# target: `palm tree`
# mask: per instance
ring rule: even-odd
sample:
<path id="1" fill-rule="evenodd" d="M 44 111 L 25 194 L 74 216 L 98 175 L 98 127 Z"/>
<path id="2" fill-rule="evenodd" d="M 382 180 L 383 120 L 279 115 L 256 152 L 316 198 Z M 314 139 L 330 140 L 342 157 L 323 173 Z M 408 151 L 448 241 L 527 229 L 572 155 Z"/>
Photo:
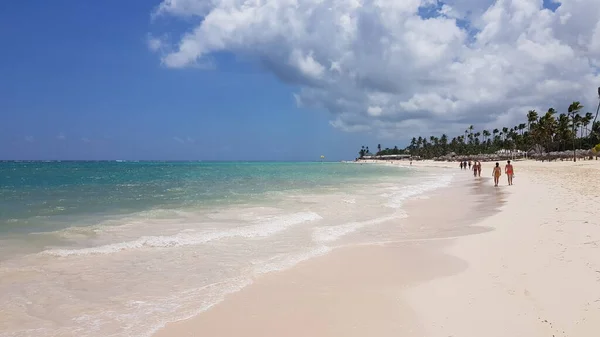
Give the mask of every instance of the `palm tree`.
<path id="1" fill-rule="evenodd" d="M 502 130 L 502 134 L 504 135 L 504 139 L 503 140 L 507 139 L 506 138 L 507 133 L 508 135 L 509 129 L 507 127 L 503 127 Z"/>
<path id="2" fill-rule="evenodd" d="M 450 141 L 445 133 L 441 137 L 433 136 L 412 138 L 408 147 L 402 151 L 395 146 L 391 149 L 381 150 L 381 144 L 377 145 L 379 154 L 409 153 L 413 155 L 419 155 L 425 158 L 432 158 L 452 152 L 458 155 L 485 153 L 492 153 L 502 147 L 527 150 L 534 146 L 543 146 L 547 152 L 567 149 L 569 140 L 573 142 L 573 147 L 575 151 L 578 143 L 580 148 L 586 148 L 600 142 L 600 121 L 594 121 L 591 113 L 587 113 L 583 116 L 579 113 L 583 107 L 579 102 L 573 102 L 569 107 L 568 112 L 556 116 L 556 110 L 551 108 L 541 117 L 534 109 L 527 112 L 527 122 L 518 124 L 512 127 L 506 127 L 494 128 L 491 132 L 487 130 L 475 131 L 473 125 L 469 126 L 462 135 L 456 136 Z M 359 153 L 361 157 L 370 154 L 368 146 L 361 146 Z"/>
<path id="3" fill-rule="evenodd" d="M 442 154 L 445 155 L 447 154 L 448 141 L 448 137 L 446 134 L 442 134 L 442 135 L 440 138 L 440 143 L 442 150 Z"/>
<path id="4" fill-rule="evenodd" d="M 363 158 L 364 157 L 366 153 L 365 146 L 363 146 L 365 145 L 361 146 L 361 151 L 360 149 L 359 154 L 360 158 Z"/>
<path id="5" fill-rule="evenodd" d="M 566 144 L 569 139 L 571 138 L 570 131 L 571 133 L 570 126 L 570 122 L 569 118 L 566 114 L 562 113 L 557 119 L 557 123 L 556 132 L 559 143 L 560 144 Z"/>
<path id="6" fill-rule="evenodd" d="M 528 131 L 531 131 L 531 124 L 538 120 L 538 112 L 537 114 L 536 110 L 529 110 L 527 114 L 528 126 Z"/>
<path id="7" fill-rule="evenodd" d="M 588 131 L 587 127 L 592 121 L 594 116 L 592 113 L 588 112 L 587 112 L 583 118 L 582 120 L 582 124 L 586 132 L 586 138 L 587 138 L 589 134 L 589 129 Z"/>
<path id="8" fill-rule="evenodd" d="M 487 142 L 488 137 L 490 136 L 490 132 L 487 130 L 483 130 L 482 132 L 484 139 L 484 143 Z"/>
<path id="9" fill-rule="evenodd" d="M 572 130 L 573 136 L 572 134 L 573 142 L 573 151 L 574 159 L 573 157 L 574 163 L 576 160 L 576 151 L 575 144 L 576 136 L 575 129 L 577 121 L 575 116 L 580 114 L 577 113 L 584 107 L 577 101 L 576 101 L 569 105 L 568 112 L 571 117 L 572 121 Z"/>
<path id="10" fill-rule="evenodd" d="M 580 135 L 582 131 L 581 128 L 583 120 L 582 116 L 580 114 L 576 113 L 573 117 L 573 122 L 575 125 L 575 130 L 577 130 Z"/>

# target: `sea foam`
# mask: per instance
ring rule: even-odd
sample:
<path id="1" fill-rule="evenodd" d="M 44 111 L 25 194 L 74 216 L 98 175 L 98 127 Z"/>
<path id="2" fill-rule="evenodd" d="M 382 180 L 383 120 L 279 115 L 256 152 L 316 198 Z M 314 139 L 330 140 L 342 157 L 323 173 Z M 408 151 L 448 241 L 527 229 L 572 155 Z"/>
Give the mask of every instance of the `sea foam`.
<path id="1" fill-rule="evenodd" d="M 380 195 L 389 199 L 385 205 L 388 207 L 397 209 L 402 207 L 403 203 L 408 199 L 416 197 L 428 192 L 441 188 L 449 186 L 453 179 L 454 175 L 452 174 L 448 174 L 444 175 L 441 175 L 432 179 L 428 180 L 416 185 L 411 185 L 400 187 L 391 192 Z"/>
<path id="2" fill-rule="evenodd" d="M 333 226 L 322 227 L 318 227 L 314 229 L 312 237 L 314 241 L 319 242 L 330 242 L 335 241 L 344 236 L 351 233 L 355 232 L 360 229 L 364 227 L 371 226 L 397 219 L 406 217 L 406 213 L 398 212 L 391 216 L 382 217 L 359 222 L 353 222 L 345 224 Z"/>
<path id="3" fill-rule="evenodd" d="M 177 234 L 168 236 L 145 236 L 135 240 L 131 241 L 110 244 L 94 247 L 75 249 L 52 249 L 43 251 L 42 254 L 61 257 L 98 254 L 111 254 L 126 250 L 130 250 L 144 248 L 162 248 L 177 247 L 203 244 L 212 241 L 236 237 L 249 238 L 262 238 L 270 236 L 285 230 L 290 227 L 307 222 L 316 221 L 323 218 L 318 214 L 313 212 L 300 212 L 282 216 L 277 216 L 262 220 L 257 224 L 248 226 L 235 228 L 223 231 L 218 231 L 197 233 L 181 232 Z"/>

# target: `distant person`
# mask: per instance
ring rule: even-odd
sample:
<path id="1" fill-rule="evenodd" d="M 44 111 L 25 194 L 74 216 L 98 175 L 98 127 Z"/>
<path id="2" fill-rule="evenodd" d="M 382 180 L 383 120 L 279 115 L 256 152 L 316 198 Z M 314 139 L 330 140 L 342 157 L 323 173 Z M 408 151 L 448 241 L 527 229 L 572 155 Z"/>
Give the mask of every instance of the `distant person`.
<path id="1" fill-rule="evenodd" d="M 472 172 L 473 170 L 474 177 L 477 177 L 478 169 L 477 162 L 474 162 L 472 168 Z"/>
<path id="2" fill-rule="evenodd" d="M 496 187 L 497 187 L 499 183 L 499 179 L 501 175 L 501 169 L 498 162 L 496 162 L 492 175 L 494 179 L 494 183 Z"/>
<path id="3" fill-rule="evenodd" d="M 461 160 L 460 165 L 460 169 L 463 170 L 463 163 Z"/>
<path id="4" fill-rule="evenodd" d="M 468 163 L 468 167 L 470 171 L 472 163 L 470 160 L 469 160 Z"/>
<path id="5" fill-rule="evenodd" d="M 478 161 L 477 164 L 477 172 L 479 178 L 481 176 L 482 166 L 480 161 Z"/>
<path id="6" fill-rule="evenodd" d="M 507 176 L 508 181 L 508 185 L 513 185 L 514 168 L 513 167 L 510 160 L 508 160 L 506 165 L 505 168 L 505 172 Z"/>

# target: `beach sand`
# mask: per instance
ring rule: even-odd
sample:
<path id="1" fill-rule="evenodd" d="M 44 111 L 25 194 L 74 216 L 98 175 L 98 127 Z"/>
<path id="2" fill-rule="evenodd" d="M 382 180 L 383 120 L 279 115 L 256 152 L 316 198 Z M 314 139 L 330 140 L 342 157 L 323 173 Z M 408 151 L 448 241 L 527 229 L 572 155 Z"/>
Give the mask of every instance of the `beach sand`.
<path id="1" fill-rule="evenodd" d="M 508 187 L 504 175 L 501 188 L 494 188 L 491 179 L 492 163 L 483 163 L 482 178 L 475 180 L 469 172 L 459 170 L 456 163 L 413 162 L 414 166 L 449 166 L 456 169 L 460 178 L 449 188 L 438 190 L 427 199 L 413 200 L 405 205 L 409 217 L 390 230 L 389 240 L 375 244 L 341 247 L 326 255 L 303 262 L 288 270 L 266 274 L 247 287 L 226 297 L 224 301 L 193 318 L 169 324 L 158 332 L 156 336 L 440 336 L 470 337 L 491 336 L 597 336 L 600 329 L 600 225 L 597 215 L 598 195 L 595 182 L 600 171 L 600 162 L 594 161 L 545 163 L 515 162 L 515 185 Z"/>

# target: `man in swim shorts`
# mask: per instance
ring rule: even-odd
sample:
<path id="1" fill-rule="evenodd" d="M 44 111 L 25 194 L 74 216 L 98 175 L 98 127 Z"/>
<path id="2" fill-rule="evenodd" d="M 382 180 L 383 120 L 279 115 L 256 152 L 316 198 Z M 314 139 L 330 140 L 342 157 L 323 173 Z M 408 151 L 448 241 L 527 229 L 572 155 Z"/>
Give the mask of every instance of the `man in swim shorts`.
<path id="1" fill-rule="evenodd" d="M 513 185 L 513 180 L 514 170 L 510 160 L 508 160 L 506 165 L 505 168 L 505 172 L 507 176 L 508 181 L 508 185 Z"/>
<path id="2" fill-rule="evenodd" d="M 499 179 L 501 175 L 501 169 L 498 162 L 496 162 L 492 175 L 494 179 L 494 183 L 496 187 L 497 187 L 499 183 Z"/>

